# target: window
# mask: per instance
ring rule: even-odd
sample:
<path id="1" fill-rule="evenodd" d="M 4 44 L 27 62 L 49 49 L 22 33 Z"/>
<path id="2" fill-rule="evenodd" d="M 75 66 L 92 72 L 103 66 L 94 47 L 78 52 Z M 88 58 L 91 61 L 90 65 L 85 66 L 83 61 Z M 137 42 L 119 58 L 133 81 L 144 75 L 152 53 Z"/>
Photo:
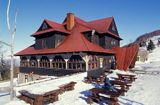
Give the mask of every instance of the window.
<path id="1" fill-rule="evenodd" d="M 48 28 L 47 24 L 45 23 L 43 23 L 42 28 L 42 30 L 44 30 Z"/>
<path id="2" fill-rule="evenodd" d="M 89 70 L 96 69 L 100 67 L 100 63 L 97 56 L 91 56 L 91 57 L 88 63 L 89 67 Z"/>
<path id="3" fill-rule="evenodd" d="M 80 57 L 82 56 L 76 55 L 72 55 L 68 62 L 68 65 L 69 69 L 81 70 L 85 70 L 85 61 Z"/>
<path id="4" fill-rule="evenodd" d="M 20 62 L 20 66 L 23 67 L 27 67 L 28 66 L 28 62 L 26 57 L 22 57 L 22 58 Z"/>
<path id="5" fill-rule="evenodd" d="M 111 45 L 116 45 L 116 41 L 112 40 L 111 43 Z"/>
<path id="6" fill-rule="evenodd" d="M 31 57 L 30 62 L 30 67 L 38 67 L 38 63 L 36 57 Z"/>
<path id="7" fill-rule="evenodd" d="M 40 67 L 45 68 L 49 68 L 50 67 L 50 63 L 48 57 L 46 56 L 42 56 L 41 60 L 40 61 Z"/>
<path id="8" fill-rule="evenodd" d="M 112 31 L 116 31 L 116 29 L 114 25 L 112 25 Z"/>
<path id="9" fill-rule="evenodd" d="M 53 68 L 58 69 L 66 69 L 66 65 L 65 60 L 61 57 L 63 56 L 57 56 L 59 55 L 55 56 L 52 62 Z"/>

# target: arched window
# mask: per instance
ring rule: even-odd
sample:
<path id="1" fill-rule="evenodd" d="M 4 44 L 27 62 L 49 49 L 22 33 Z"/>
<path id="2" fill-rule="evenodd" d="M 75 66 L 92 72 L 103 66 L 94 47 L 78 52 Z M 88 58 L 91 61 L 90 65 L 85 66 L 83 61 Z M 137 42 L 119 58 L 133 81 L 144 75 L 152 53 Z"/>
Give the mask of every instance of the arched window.
<path id="1" fill-rule="evenodd" d="M 34 56 L 30 58 L 30 63 L 29 61 L 30 67 L 38 67 L 38 63 L 36 57 L 35 58 Z"/>
<path id="2" fill-rule="evenodd" d="M 40 67 L 47 68 L 51 67 L 50 66 L 50 63 L 48 57 L 46 56 L 42 56 L 42 58 L 40 60 Z"/>
<path id="3" fill-rule="evenodd" d="M 89 69 L 90 70 L 99 68 L 100 64 L 98 63 L 100 63 L 97 56 L 91 56 L 89 62 L 88 61 Z"/>
<path id="4" fill-rule="evenodd" d="M 66 69 L 66 65 L 65 60 L 61 57 L 63 56 L 55 56 L 52 62 L 53 68 L 58 69 Z"/>
<path id="5" fill-rule="evenodd" d="M 72 55 L 68 62 L 68 68 L 71 69 L 81 70 L 85 70 L 86 68 L 85 61 L 80 57 L 82 56 L 76 55 Z"/>
<path id="6" fill-rule="evenodd" d="M 22 57 L 20 62 L 20 66 L 23 67 L 27 67 L 28 66 L 28 62 L 26 57 Z"/>

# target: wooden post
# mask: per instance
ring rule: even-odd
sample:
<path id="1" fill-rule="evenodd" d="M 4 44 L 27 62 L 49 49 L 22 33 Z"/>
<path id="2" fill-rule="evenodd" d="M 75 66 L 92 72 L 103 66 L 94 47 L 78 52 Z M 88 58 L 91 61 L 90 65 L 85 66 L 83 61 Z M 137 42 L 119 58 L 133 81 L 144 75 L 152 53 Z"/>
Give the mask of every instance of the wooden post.
<path id="1" fill-rule="evenodd" d="M 53 59 L 49 59 L 50 64 L 50 68 L 53 68 L 53 64 L 52 63 Z"/>
<path id="2" fill-rule="evenodd" d="M 65 68 L 67 71 L 68 67 L 68 60 L 70 59 L 64 59 L 65 61 L 66 68 Z"/>
<path id="3" fill-rule="evenodd" d="M 39 96 L 36 96 L 34 103 L 34 105 L 43 105 L 43 96 L 41 95 L 37 95 Z"/>
<path id="4" fill-rule="evenodd" d="M 27 67 L 30 67 L 30 59 L 27 59 Z"/>
<path id="5" fill-rule="evenodd" d="M 89 61 L 89 56 L 87 55 L 84 57 L 82 57 L 85 62 L 86 68 L 85 68 L 87 72 L 89 69 L 89 63 L 88 65 Z"/>
<path id="6" fill-rule="evenodd" d="M 38 65 L 37 65 L 39 69 L 40 65 L 40 59 L 37 59 L 37 61 Z"/>

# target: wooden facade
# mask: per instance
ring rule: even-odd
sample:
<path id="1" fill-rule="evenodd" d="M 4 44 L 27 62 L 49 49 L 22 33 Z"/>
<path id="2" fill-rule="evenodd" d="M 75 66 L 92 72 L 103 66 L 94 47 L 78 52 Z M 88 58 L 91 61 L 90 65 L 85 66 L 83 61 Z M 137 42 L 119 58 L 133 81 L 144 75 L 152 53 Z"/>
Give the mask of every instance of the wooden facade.
<path id="1" fill-rule="evenodd" d="M 59 75 L 56 73 L 61 72 L 60 74 L 72 73 L 78 71 L 76 72 L 81 72 L 103 68 L 106 67 L 104 68 L 110 69 L 115 67 L 115 53 L 112 49 L 112 48 L 120 46 L 120 42 L 121 38 L 119 36 L 113 17 L 87 22 L 77 17 L 76 17 L 71 13 L 69 13 L 62 24 L 56 23 L 48 20 L 44 20 L 44 21 L 38 30 L 32 35 L 35 39 L 35 44 L 21 51 L 16 54 L 18 57 L 19 55 L 21 59 L 20 64 L 20 72 L 23 73 L 32 73 L 40 75 Z M 46 73 L 42 73 L 45 72 L 46 70 Z M 70 25 L 72 26 L 67 26 Z"/>

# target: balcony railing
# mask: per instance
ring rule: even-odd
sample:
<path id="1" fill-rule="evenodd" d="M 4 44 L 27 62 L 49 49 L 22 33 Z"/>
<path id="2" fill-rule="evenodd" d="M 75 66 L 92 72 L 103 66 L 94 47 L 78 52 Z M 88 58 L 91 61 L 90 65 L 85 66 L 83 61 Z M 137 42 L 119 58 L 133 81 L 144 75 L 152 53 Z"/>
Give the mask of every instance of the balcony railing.
<path id="1" fill-rule="evenodd" d="M 29 67 L 20 67 L 20 73 L 31 73 L 41 75 L 56 76 L 60 76 L 69 75 L 80 72 L 85 72 L 85 70 L 72 70 L 68 69 L 70 70 L 66 69 L 68 70 L 64 69 L 59 69 L 47 68 L 43 68 Z"/>

